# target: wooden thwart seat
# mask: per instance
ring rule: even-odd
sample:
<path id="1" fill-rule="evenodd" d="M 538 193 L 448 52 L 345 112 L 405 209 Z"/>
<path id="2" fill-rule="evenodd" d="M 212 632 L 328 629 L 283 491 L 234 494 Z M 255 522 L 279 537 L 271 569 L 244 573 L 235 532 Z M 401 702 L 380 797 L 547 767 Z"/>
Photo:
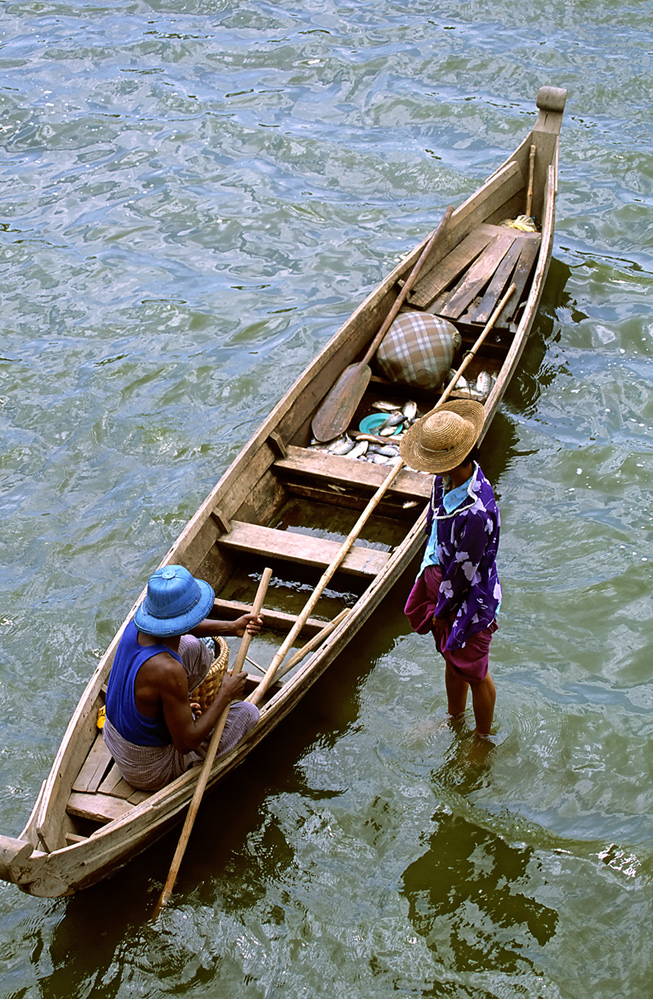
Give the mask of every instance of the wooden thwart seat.
<path id="1" fill-rule="evenodd" d="M 233 521 L 230 532 L 217 540 L 219 546 L 261 557 L 268 557 L 323 569 L 330 564 L 342 546 L 337 542 L 319 538 L 310 535 L 272 529 L 253 524 Z M 388 553 L 354 544 L 341 566 L 342 572 L 361 577 L 373 577 L 382 572 L 390 557 Z"/>
<path id="2" fill-rule="evenodd" d="M 214 601 L 214 609 L 219 619 L 231 620 L 251 612 L 251 603 L 217 598 Z M 265 628 L 286 633 L 291 630 L 297 619 L 295 614 L 265 608 Z M 327 622 L 319 618 L 309 617 L 305 623 L 301 633 L 310 636 L 320 632 Z"/>
<path id="3" fill-rule="evenodd" d="M 388 467 L 350 459 L 345 456 L 336 456 L 325 451 L 289 446 L 287 458 L 275 462 L 274 469 L 286 476 L 310 477 L 315 484 L 328 485 L 332 483 L 369 490 L 370 494 L 376 491 L 388 474 Z M 403 469 L 393 483 L 389 492 L 401 499 L 422 499 L 428 501 L 431 490 L 431 476 Z"/>

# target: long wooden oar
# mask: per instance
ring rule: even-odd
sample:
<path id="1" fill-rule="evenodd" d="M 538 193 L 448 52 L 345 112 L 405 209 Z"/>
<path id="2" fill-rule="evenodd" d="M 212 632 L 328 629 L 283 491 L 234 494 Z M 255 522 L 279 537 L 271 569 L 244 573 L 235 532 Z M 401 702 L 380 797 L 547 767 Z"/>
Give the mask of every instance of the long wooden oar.
<path id="1" fill-rule="evenodd" d="M 212 764 L 216 754 L 229 711 L 229 704 L 223 712 L 213 730 L 206 756 L 203 762 L 199 778 L 185 821 L 164 888 L 159 898 L 153 917 L 154 922 L 170 898 L 204 791 L 209 778 Z M 272 568 L 265 568 L 255 598 L 252 610 L 255 615 L 260 614 L 272 573 Z M 241 671 L 252 636 L 246 629 L 232 670 L 232 675 Z"/>
<path id="2" fill-rule="evenodd" d="M 379 346 L 411 290 L 420 272 L 424 262 L 442 238 L 453 210 L 453 206 L 448 206 L 438 226 L 431 236 L 404 284 L 380 329 L 370 344 L 362 360 L 349 366 L 344 370 L 323 401 L 313 418 L 312 427 L 313 436 L 319 441 L 328 441 L 338 436 L 346 430 L 363 396 L 372 374 L 369 362 Z"/>
<path id="3" fill-rule="evenodd" d="M 289 649 L 295 641 L 325 588 L 346 557 L 366 522 L 402 468 L 403 462 L 398 460 L 370 500 L 347 537 L 323 574 L 288 635 L 273 658 L 265 675 L 247 700 L 257 705 L 274 680 L 278 669 Z"/>

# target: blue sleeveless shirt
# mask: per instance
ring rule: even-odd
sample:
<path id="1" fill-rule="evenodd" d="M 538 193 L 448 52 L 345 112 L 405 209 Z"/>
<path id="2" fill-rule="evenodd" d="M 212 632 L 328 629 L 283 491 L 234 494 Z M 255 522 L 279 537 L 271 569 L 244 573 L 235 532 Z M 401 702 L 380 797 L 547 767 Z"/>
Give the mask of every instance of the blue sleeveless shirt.
<path id="1" fill-rule="evenodd" d="M 166 645 L 141 646 L 138 642 L 138 631 L 132 619 L 127 625 L 117 648 L 110 673 L 106 697 L 106 714 L 110 721 L 123 738 L 132 743 L 142 746 L 157 746 L 170 745 L 172 740 L 161 711 L 154 717 L 148 717 L 139 711 L 135 702 L 134 689 L 136 676 L 143 663 L 159 653 L 164 652 L 174 657 L 183 665 L 181 658 Z"/>

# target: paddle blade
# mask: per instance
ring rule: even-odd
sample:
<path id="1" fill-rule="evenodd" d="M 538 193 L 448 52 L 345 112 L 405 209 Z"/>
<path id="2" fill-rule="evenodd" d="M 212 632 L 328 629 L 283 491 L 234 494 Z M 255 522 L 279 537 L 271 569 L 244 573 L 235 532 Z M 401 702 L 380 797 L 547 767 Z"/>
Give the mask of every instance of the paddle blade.
<path id="1" fill-rule="evenodd" d="M 324 442 L 334 439 L 345 432 L 363 396 L 373 373 L 368 365 L 354 364 L 344 370 L 323 401 L 313 418 L 312 425 L 313 436 L 319 441 Z"/>

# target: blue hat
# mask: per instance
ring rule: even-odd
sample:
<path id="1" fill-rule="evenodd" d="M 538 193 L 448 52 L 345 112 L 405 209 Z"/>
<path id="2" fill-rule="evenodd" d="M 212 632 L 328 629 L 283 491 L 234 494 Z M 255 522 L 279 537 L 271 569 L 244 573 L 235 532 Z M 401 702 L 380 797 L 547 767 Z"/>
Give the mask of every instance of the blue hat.
<path id="1" fill-rule="evenodd" d="M 195 579 L 185 567 L 178 565 L 165 565 L 149 578 L 146 597 L 134 613 L 134 621 L 138 630 L 150 635 L 161 637 L 172 637 L 184 634 L 191 630 L 206 618 L 213 605 L 215 596 L 213 588 L 205 581 Z"/>

